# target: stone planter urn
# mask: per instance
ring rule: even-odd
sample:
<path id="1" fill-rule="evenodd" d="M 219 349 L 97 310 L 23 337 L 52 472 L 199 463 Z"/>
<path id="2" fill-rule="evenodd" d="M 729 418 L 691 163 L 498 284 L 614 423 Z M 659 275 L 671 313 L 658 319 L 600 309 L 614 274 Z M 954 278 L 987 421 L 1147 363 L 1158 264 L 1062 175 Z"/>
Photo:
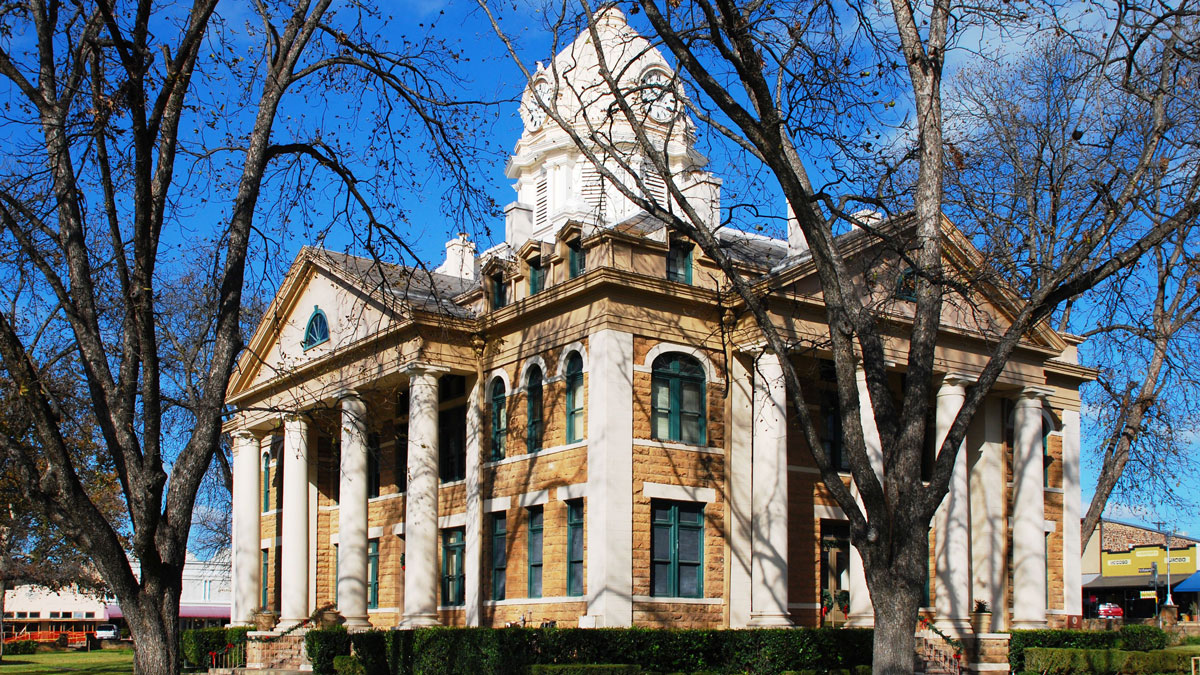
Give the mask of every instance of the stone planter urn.
<path id="1" fill-rule="evenodd" d="M 971 614 L 971 624 L 973 632 L 977 634 L 990 632 L 992 623 L 990 607 L 986 601 L 976 600 L 973 611 Z"/>
<path id="2" fill-rule="evenodd" d="M 336 610 L 329 609 L 320 612 L 319 617 L 319 621 L 321 629 L 326 629 L 341 625 L 344 621 L 343 616 Z"/>
<path id="3" fill-rule="evenodd" d="M 254 623 L 256 631 L 272 631 L 278 622 L 278 614 L 272 611 L 266 610 L 254 612 Z"/>

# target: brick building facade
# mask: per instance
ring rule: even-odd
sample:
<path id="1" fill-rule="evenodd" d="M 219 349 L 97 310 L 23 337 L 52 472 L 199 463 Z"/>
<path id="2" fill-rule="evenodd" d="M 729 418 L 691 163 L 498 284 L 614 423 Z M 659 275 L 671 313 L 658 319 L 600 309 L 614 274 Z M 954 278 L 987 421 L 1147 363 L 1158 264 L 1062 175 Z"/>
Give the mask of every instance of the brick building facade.
<path id="1" fill-rule="evenodd" d="M 771 317 L 797 350 L 783 357 L 765 350 L 751 317 L 727 292 L 717 265 L 607 187 L 557 126 L 533 113 L 526 91 L 525 130 L 507 169 L 519 196 L 506 210 L 506 240 L 480 254 L 464 236 L 447 243 L 447 260 L 432 273 L 310 248 L 300 253 L 242 359 L 228 396 L 234 445 L 234 621 L 247 622 L 260 607 L 278 611 L 284 629 L 321 607 L 336 606 L 351 626 L 485 625 L 554 621 L 560 626 L 738 627 L 819 624 L 822 592 L 849 592 L 849 623 L 869 626 L 872 611 L 859 558 L 849 545 L 845 517 L 825 489 L 786 402 L 780 357 L 797 365 L 816 419 L 827 421 L 822 441 L 836 453 L 840 434 L 822 337 L 827 331 L 811 258 L 797 229 L 781 240 L 722 228 L 717 233 L 769 296 Z M 992 630 L 1061 623 L 1079 611 L 1079 384 L 1092 374 L 1075 362 L 1077 340 L 1043 326 L 1024 340 L 971 427 L 953 484 L 931 533 L 929 615 L 962 632 L 972 600 L 982 599 L 995 608 Z M 934 424 L 944 432 L 1005 317 L 995 297 L 947 302 L 936 363 L 943 374 Z M 912 307 L 897 290 L 905 270 L 877 239 L 854 229 L 838 241 L 899 327 L 889 346 L 897 392 L 904 376 L 904 324 Z M 705 172 L 683 115 L 677 128 L 664 124 L 662 141 L 685 193 L 717 224 L 721 181 Z M 603 48 L 638 82 L 652 82 L 670 66 L 610 8 L 600 22 Z M 570 61 L 574 87 L 595 74 L 591 42 L 580 37 L 538 76 Z M 943 234 L 951 265 L 969 266 L 979 253 L 947 221 Z M 902 238 L 910 225 L 903 217 L 877 223 L 878 230 Z M 869 445 L 879 451 L 871 412 L 863 409 Z"/>

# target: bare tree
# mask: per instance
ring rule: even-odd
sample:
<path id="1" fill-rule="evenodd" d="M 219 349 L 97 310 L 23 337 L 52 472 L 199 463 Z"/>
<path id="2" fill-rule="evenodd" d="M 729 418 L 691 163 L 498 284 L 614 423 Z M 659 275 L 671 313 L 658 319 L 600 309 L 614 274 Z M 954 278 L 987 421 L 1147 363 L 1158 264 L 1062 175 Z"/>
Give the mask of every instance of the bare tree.
<path id="1" fill-rule="evenodd" d="M 231 3 L 218 12 L 218 0 L 197 0 L 183 7 L 150 2 L 28 0 L 0 7 L 0 76 L 6 84 L 4 168 L 0 178 L 0 274 L 6 305 L 0 312 L 0 356 L 36 443 L 2 436 L 0 445 L 30 505 L 88 554 L 123 609 L 137 648 L 134 666 L 139 673 L 167 674 L 180 672 L 178 600 L 196 494 L 218 447 L 225 391 L 241 347 L 243 290 L 257 235 L 317 216 L 335 223 L 367 223 L 362 234 L 403 222 L 394 191 L 424 180 L 412 167 L 443 176 L 459 187 L 447 195 L 447 205 L 468 214 L 487 202 L 465 180 L 473 151 L 460 142 L 467 122 L 444 88 L 454 81 L 452 52 L 433 41 L 383 40 L 384 20 L 371 5 L 350 0 L 336 11 L 331 0 Z M 97 451 L 116 471 L 128 534 L 89 493 L 69 444 L 67 395 L 82 394 L 95 424 Z M 165 327 L 162 300 L 186 273 L 178 271 L 205 254 L 213 300 L 201 312 L 168 320 L 192 322 L 200 353 L 177 349 Z M 62 366 L 63 353 L 72 354 L 79 385 L 63 392 L 48 384 Z M 173 437 L 169 411 L 185 403 L 190 426 Z M 318 199 L 340 204 L 332 213 L 310 211 Z M 395 136 L 415 138 L 412 144 L 391 143 Z M 309 115 L 318 102 L 323 115 Z"/>
<path id="2" fill-rule="evenodd" d="M 1012 259 L 1021 274 L 1013 279 L 1010 323 L 985 336 L 992 351 L 940 445 L 929 481 L 922 481 L 922 457 L 938 379 L 935 362 L 944 303 L 972 303 L 981 283 L 1006 283 L 1014 271 L 983 257 L 967 270 L 946 263 L 944 222 L 947 122 L 943 109 L 943 76 L 947 56 L 966 29 L 1010 30 L 1025 27 L 1026 17 L 1002 8 L 962 7 L 943 0 L 886 4 L 693 2 L 637 2 L 656 40 L 679 64 L 677 81 L 643 84 L 630 74 L 637 57 L 600 48 L 605 9 L 597 12 L 585 1 L 548 12 L 556 36 L 588 31 L 599 77 L 592 91 L 570 91 L 570 78 L 554 63 L 547 73 L 531 72 L 489 5 L 481 1 L 499 35 L 531 84 L 545 76 L 550 86 L 530 89 L 533 103 L 563 129 L 604 178 L 634 204 L 698 245 L 718 266 L 770 349 L 784 355 L 793 349 L 773 322 L 763 299 L 769 286 L 745 275 L 683 189 L 687 182 L 670 160 L 670 142 L 686 131 L 687 120 L 664 124 L 654 107 L 683 100 L 702 131 L 736 147 L 781 190 L 808 247 L 820 285 L 836 379 L 844 447 L 862 505 L 841 478 L 823 446 L 795 366 L 783 359 L 789 402 L 826 487 L 850 520 L 851 540 L 862 556 L 875 611 L 874 670 L 883 673 L 912 673 L 914 624 L 928 567 L 930 522 L 947 491 L 958 449 L 976 412 L 1025 334 L 1052 317 L 1057 309 L 1135 262 L 1164 238 L 1194 223 L 1200 203 L 1186 190 L 1155 219 L 1142 218 L 1144 186 L 1153 179 L 1164 139 L 1179 123 L 1174 113 L 1188 110 L 1173 93 L 1194 68 L 1191 7 L 1115 12 L 1098 31 L 1112 37 L 1092 58 L 1106 77 L 1106 85 L 1141 122 L 1141 136 L 1117 151 L 1118 163 L 1096 167 L 1087 178 L 1099 208 L 1082 211 L 1071 221 L 1025 222 L 1026 238 L 1014 238 Z M 890 312 L 841 249 L 834 233 L 850 222 L 914 271 L 902 396 L 894 400 L 887 378 Z M 873 467 L 864 438 L 855 368 L 862 367 L 882 448 L 882 467 Z M 879 223 L 853 215 L 863 206 L 908 215 Z M 833 180 L 820 187 L 811 152 L 831 161 Z M 603 119 L 577 114 L 580 101 L 598 101 Z M 665 194 L 648 183 L 648 175 L 665 186 Z"/>
<path id="3" fill-rule="evenodd" d="M 1083 34 L 1066 41 L 1051 35 L 1032 41 L 1030 52 L 1005 67 L 987 66 L 966 69 L 957 79 L 950 101 L 958 130 L 949 142 L 948 208 L 962 227 L 988 243 L 987 253 L 1011 284 L 1030 287 L 1044 285 L 1075 237 L 1059 239 L 1064 224 L 1085 230 L 1111 204 L 1097 197 L 1097 179 L 1118 184 L 1138 169 L 1137 158 L 1152 119 L 1129 92 L 1129 85 L 1113 86 L 1112 77 L 1125 78 L 1094 56 L 1106 47 Z M 1187 507 L 1176 485 L 1197 469 L 1186 448 L 1194 418 L 1194 359 L 1199 301 L 1193 222 L 1181 221 L 1144 259 L 1099 284 L 1088 297 L 1068 301 L 1054 310 L 1057 327 L 1089 338 L 1090 364 L 1102 370 L 1098 385 L 1084 397 L 1099 417 L 1095 451 L 1101 471 L 1080 534 L 1085 545 L 1132 460 L 1127 500 Z M 1133 186 L 1137 219 L 1158 226 L 1174 216 L 1180 205 L 1196 199 L 1199 151 L 1196 78 L 1184 76 L 1173 83 L 1171 98 L 1164 102 L 1171 118 L 1140 184 Z M 1136 67 L 1151 68 L 1157 56 L 1148 54 Z"/>

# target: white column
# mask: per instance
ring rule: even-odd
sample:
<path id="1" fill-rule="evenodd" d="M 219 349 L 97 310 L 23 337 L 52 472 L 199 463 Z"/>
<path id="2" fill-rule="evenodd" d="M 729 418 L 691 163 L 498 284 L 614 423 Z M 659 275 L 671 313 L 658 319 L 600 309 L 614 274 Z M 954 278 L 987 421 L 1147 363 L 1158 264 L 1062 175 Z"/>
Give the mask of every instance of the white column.
<path id="1" fill-rule="evenodd" d="M 752 374 L 739 357 L 731 359 L 731 416 L 729 428 L 730 444 L 730 456 L 727 464 L 730 520 L 730 538 L 729 620 L 730 628 L 743 628 L 749 625 L 751 617 L 751 599 L 746 590 L 752 587 L 751 551 L 753 436 L 753 389 Z"/>
<path id="2" fill-rule="evenodd" d="M 1062 517 L 1063 555 L 1064 609 L 1068 615 L 1082 615 L 1081 542 L 1080 522 L 1081 504 L 1080 461 L 1080 411 L 1064 410 L 1062 414 L 1062 461 L 1063 513 Z"/>
<path id="3" fill-rule="evenodd" d="M 482 409 L 484 394 L 484 378 L 478 377 L 470 393 L 467 410 L 465 450 L 466 495 L 465 556 L 464 566 L 465 582 L 466 622 L 468 626 L 479 626 L 481 621 L 482 536 L 482 515 L 481 457 Z"/>
<path id="4" fill-rule="evenodd" d="M 788 610 L 788 544 L 786 410 L 785 382 L 779 355 L 765 350 L 756 360 L 754 377 L 753 496 L 752 538 L 752 600 L 751 623 L 755 626 L 788 626 L 792 624 Z"/>
<path id="5" fill-rule="evenodd" d="M 961 633 L 970 632 L 970 550 L 968 460 L 965 443 L 958 448 L 948 491 L 935 516 L 936 539 L 935 582 L 935 599 L 937 623 L 942 629 Z M 939 451 L 965 399 L 965 388 L 970 380 L 955 374 L 946 375 L 937 395 L 936 420 L 936 446 Z"/>
<path id="6" fill-rule="evenodd" d="M 979 447 L 978 456 L 970 470 L 972 584 L 972 599 L 987 601 L 991 611 L 991 625 L 986 628 L 986 632 L 1003 632 L 1007 623 L 1006 597 L 1007 569 L 1006 565 L 1007 503 L 1006 461 L 1004 451 L 1004 424 L 1001 400 L 991 397 L 985 399 L 976 414 L 968 440 L 969 447 Z"/>
<path id="7" fill-rule="evenodd" d="M 582 627 L 627 627 L 632 625 L 633 477 L 633 337 L 629 333 L 604 328 L 589 335 L 588 418 L 596 423 L 589 424 L 588 448 L 587 529 L 587 614 L 579 619 Z"/>
<path id="8" fill-rule="evenodd" d="M 281 617 L 276 630 L 286 630 L 307 619 L 309 613 L 308 600 L 309 524 L 308 465 L 309 461 L 308 424 L 303 415 L 293 414 L 285 417 L 284 426 L 282 504 L 282 543 L 281 558 L 277 563 L 281 569 Z"/>
<path id="9" fill-rule="evenodd" d="M 436 613 L 439 584 L 438 551 L 438 384 L 437 373 L 426 367 L 415 366 L 409 369 L 410 383 L 408 458 L 408 486 L 405 521 L 406 555 L 404 610 L 404 624 L 411 627 L 437 625 L 439 621 Z"/>
<path id="10" fill-rule="evenodd" d="M 338 609 L 344 618 L 347 627 L 369 627 L 367 600 L 368 568 L 367 552 L 368 542 L 368 475 L 367 408 L 365 402 L 353 392 L 342 394 L 340 401 L 341 411 L 341 447 L 338 521 L 337 592 Z"/>
<path id="11" fill-rule="evenodd" d="M 1013 614 L 1012 629 L 1033 629 L 1046 627 L 1046 586 L 1043 457 L 1042 398 L 1046 393 L 1044 389 L 1031 387 L 1023 390 L 1016 404 L 1013 473 L 1014 492 L 1013 497 Z"/>
<path id="12" fill-rule="evenodd" d="M 246 626 L 251 624 L 260 599 L 260 510 L 262 501 L 260 493 L 260 441 L 255 434 L 247 430 L 240 430 L 233 435 L 233 484 L 232 488 L 233 522 L 232 578 L 234 587 L 231 611 L 231 626 Z"/>
<path id="13" fill-rule="evenodd" d="M 853 627 L 872 628 L 874 624 L 873 606 L 866 580 L 864 564 L 859 550 L 852 545 L 850 549 L 849 581 L 850 609 L 846 626 Z M 882 447 L 876 424 L 864 370 L 860 366 L 856 370 L 858 394 L 860 401 L 860 417 L 867 454 L 877 477 L 882 481 L 883 471 L 883 458 Z M 863 508 L 857 485 L 852 485 L 852 489 L 860 507 Z"/>

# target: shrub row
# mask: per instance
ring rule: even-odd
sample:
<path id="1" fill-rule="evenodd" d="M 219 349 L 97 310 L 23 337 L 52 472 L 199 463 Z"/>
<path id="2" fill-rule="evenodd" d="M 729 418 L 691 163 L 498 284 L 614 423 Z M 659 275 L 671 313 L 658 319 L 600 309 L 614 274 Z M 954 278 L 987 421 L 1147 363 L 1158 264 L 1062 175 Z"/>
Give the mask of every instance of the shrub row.
<path id="1" fill-rule="evenodd" d="M 23 640 L 10 643 L 4 644 L 4 655 L 29 655 L 35 653 L 40 643 L 30 640 Z"/>
<path id="2" fill-rule="evenodd" d="M 192 629 L 183 631 L 181 638 L 182 654 L 187 663 L 195 667 L 206 667 L 210 664 L 209 652 L 223 652 L 231 645 L 245 645 L 248 632 L 251 628 L 232 628 L 214 627 L 210 628 Z"/>
<path id="3" fill-rule="evenodd" d="M 315 675 L 335 675 L 334 657 L 350 653 L 351 642 L 365 675 L 490 675 L 528 672 L 531 666 L 604 664 L 618 661 L 636 665 L 646 673 L 753 673 L 757 675 L 774 675 L 794 671 L 836 671 L 870 664 L 872 632 L 868 630 L 826 629 L 724 630 L 475 628 L 431 628 L 412 631 L 372 631 L 347 635 L 343 629 L 312 630 L 306 634 L 306 644 Z"/>
<path id="4" fill-rule="evenodd" d="M 1167 634 L 1162 630 L 1153 626 L 1127 625 L 1116 631 L 1046 630 L 1012 630 L 1009 646 L 1009 660 L 1011 672 L 1018 673 L 1027 670 L 1024 655 L 1026 649 L 1035 648 L 1107 650 L 1120 648 L 1133 651 L 1143 651 L 1164 648 L 1167 643 Z"/>
<path id="5" fill-rule="evenodd" d="M 1133 651 L 1110 649 L 1028 648 L 1024 655 L 1026 669 L 1045 674 L 1061 674 L 1084 673 L 1111 674 L 1124 673 L 1139 674 L 1185 672 L 1190 670 L 1190 654 L 1173 651 Z"/>

